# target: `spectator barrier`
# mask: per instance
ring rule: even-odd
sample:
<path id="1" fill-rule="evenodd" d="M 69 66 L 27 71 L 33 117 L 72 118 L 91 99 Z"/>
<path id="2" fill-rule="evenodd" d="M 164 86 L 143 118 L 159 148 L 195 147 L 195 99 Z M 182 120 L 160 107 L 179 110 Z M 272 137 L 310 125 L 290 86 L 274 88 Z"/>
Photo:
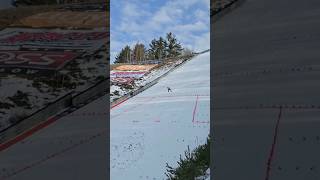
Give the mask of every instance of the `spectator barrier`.
<path id="1" fill-rule="evenodd" d="M 0 144 L 7 141 L 24 132 L 25 130 L 30 129 L 36 125 L 42 122 L 47 120 L 50 117 L 58 113 L 71 106 L 72 102 L 72 97 L 71 93 L 68 93 L 68 94 L 51 103 L 45 107 L 33 113 L 22 120 L 10 125 L 10 126 L 0 131 Z"/>
<path id="2" fill-rule="evenodd" d="M 96 97 L 102 96 L 103 94 L 107 93 L 110 87 L 109 86 L 109 81 L 110 80 L 106 79 L 104 80 L 103 80 L 91 87 L 76 95 L 72 98 L 72 105 L 77 107 L 87 103 L 92 100 Z"/>
<path id="3" fill-rule="evenodd" d="M 45 107 L 33 113 L 22 120 L 10 125 L 10 126 L 0 131 L 0 145 L 12 139 L 26 131 L 46 121 L 51 117 L 56 115 L 74 106 L 76 107 L 80 107 L 85 104 L 108 92 L 109 86 L 108 79 L 101 81 L 93 86 L 76 95 L 72 95 L 74 92 L 69 93 L 55 101 L 50 103 Z"/>

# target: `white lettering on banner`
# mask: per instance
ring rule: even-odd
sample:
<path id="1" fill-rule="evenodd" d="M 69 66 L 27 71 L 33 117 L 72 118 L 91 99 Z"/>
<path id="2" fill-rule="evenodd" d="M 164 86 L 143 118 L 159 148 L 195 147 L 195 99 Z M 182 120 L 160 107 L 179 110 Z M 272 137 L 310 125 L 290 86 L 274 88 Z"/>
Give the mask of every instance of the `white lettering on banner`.
<path id="1" fill-rule="evenodd" d="M 72 52 L 61 52 L 39 51 L 32 51 L 34 52 L 28 51 L 0 51 L 0 66 L 5 67 L 27 68 L 38 69 L 57 69 L 61 67 L 67 62 L 73 60 L 79 54 Z"/>
<path id="2" fill-rule="evenodd" d="M 29 53 L 27 54 L 20 54 L 15 57 L 17 58 L 13 58 L 9 60 L 4 62 L 6 64 L 18 64 L 25 63 L 29 61 L 30 61 L 30 59 L 24 56 L 41 56 L 41 54 L 37 53 Z"/>
<path id="3" fill-rule="evenodd" d="M 111 78 L 111 82 L 115 83 L 124 84 L 129 84 L 133 82 L 135 80 L 132 78 Z"/>
<path id="4" fill-rule="evenodd" d="M 8 52 L 7 52 L 0 52 L 0 62 L 4 62 L 12 59 L 16 56 L 12 53 Z"/>
<path id="5" fill-rule="evenodd" d="M 119 78 L 115 81 L 117 81 L 121 83 L 126 83 L 127 81 L 127 80 L 123 78 Z"/>
<path id="6" fill-rule="evenodd" d="M 8 28 L 0 31 L 0 44 L 2 49 L 15 50 L 19 47 L 35 48 L 44 49 L 42 48 L 53 49 L 61 49 L 65 50 L 70 49 L 76 49 L 84 51 L 87 50 L 96 50 L 106 43 L 109 33 L 104 30 L 59 30 L 41 29 L 19 28 Z"/>
<path id="7" fill-rule="evenodd" d="M 19 63 L 24 63 L 30 60 L 24 56 L 26 55 L 24 54 L 19 54 L 16 59 L 19 60 L 19 59 L 24 61 L 21 62 Z M 29 55 L 38 56 L 42 54 L 36 53 L 29 53 Z M 10 64 L 10 62 L 14 62 L 13 61 L 9 61 L 4 63 Z"/>
<path id="8" fill-rule="evenodd" d="M 52 57 L 58 57 L 62 58 L 65 56 L 63 55 L 43 55 L 45 56 L 41 56 L 40 59 L 44 61 L 40 62 L 42 61 L 32 62 L 31 60 L 30 64 L 39 65 L 49 65 L 54 63 L 55 62 L 53 58 L 52 60 Z"/>
<path id="9" fill-rule="evenodd" d="M 0 73 L 5 73 L 22 74 L 30 75 L 35 74 L 40 72 L 41 71 L 32 69 L 16 68 L 0 68 Z M 47 74 L 50 72 L 46 71 L 43 71 L 43 73 Z"/>
<path id="10" fill-rule="evenodd" d="M 51 56 L 49 55 L 43 55 L 39 53 L 23 53 L 25 54 L 20 54 L 15 57 L 16 58 L 6 59 L 7 60 L 3 63 L 8 64 L 19 64 L 26 63 L 38 65 L 49 65 L 55 62 L 53 61 L 55 60 L 48 58 Z M 30 57 L 37 57 L 41 60 L 43 60 L 42 62 L 40 61 L 33 61 L 35 60 Z M 56 55 L 62 57 L 64 56 L 58 55 Z M 11 57 L 13 57 L 12 55 Z"/>
<path id="11" fill-rule="evenodd" d="M 144 72 L 111 72 L 110 77 L 113 78 L 127 78 L 125 77 L 130 78 L 139 78 L 143 76 L 143 74 L 144 76 L 146 72 L 142 71 Z"/>

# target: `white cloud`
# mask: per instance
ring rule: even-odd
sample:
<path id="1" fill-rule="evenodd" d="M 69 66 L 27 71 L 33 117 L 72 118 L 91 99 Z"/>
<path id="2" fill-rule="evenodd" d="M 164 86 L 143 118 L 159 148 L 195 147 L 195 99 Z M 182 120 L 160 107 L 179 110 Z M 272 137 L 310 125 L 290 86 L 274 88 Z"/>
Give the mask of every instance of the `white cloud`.
<path id="1" fill-rule="evenodd" d="M 203 34 L 198 38 L 196 39 L 194 47 L 194 50 L 198 51 L 202 51 L 205 50 L 210 49 L 210 32 L 208 32 Z"/>
<path id="2" fill-rule="evenodd" d="M 178 19 L 183 15 L 183 10 L 179 7 L 171 5 L 171 3 L 168 3 L 157 11 L 151 20 L 152 22 L 157 23 L 163 24 L 164 23 L 172 23 Z"/>
<path id="3" fill-rule="evenodd" d="M 208 7 L 210 7 L 210 0 L 202 0 L 203 3 Z"/>
<path id="4" fill-rule="evenodd" d="M 181 24 L 177 25 L 172 28 L 174 32 L 175 31 L 179 32 L 184 31 L 191 32 L 202 31 L 206 31 L 204 30 L 208 29 L 208 25 L 201 21 L 197 21 L 196 23 L 186 24 Z"/>
<path id="5" fill-rule="evenodd" d="M 135 17 L 139 17 L 140 15 L 140 14 L 136 5 L 131 3 L 125 3 L 123 10 L 123 14 L 124 16 Z"/>
<path id="6" fill-rule="evenodd" d="M 149 12 L 144 10 L 144 8 L 132 2 L 128 2 L 126 3 L 125 3 L 123 8 L 122 11 L 123 17 L 128 19 L 128 18 L 132 19 L 130 18 L 135 18 L 142 17 L 150 14 L 149 13 Z"/>
<path id="7" fill-rule="evenodd" d="M 194 14 L 196 19 L 203 21 L 207 21 L 209 20 L 208 17 L 210 13 L 208 8 L 208 10 L 203 10 L 199 9 L 195 11 Z"/>
<path id="8" fill-rule="evenodd" d="M 163 4 L 158 1 L 150 2 L 151 0 L 131 0 L 124 3 L 120 8 L 121 15 L 120 20 L 117 24 L 120 25 L 110 28 L 115 31 L 116 35 L 111 37 L 111 42 L 114 40 L 118 42 L 111 44 L 112 51 L 119 51 L 127 44 L 132 46 L 138 41 L 143 42 L 147 48 L 151 40 L 155 38 L 157 39 L 161 36 L 165 36 L 167 32 L 172 32 L 176 35 L 177 39 L 181 41 L 182 45 L 189 48 L 197 51 L 201 51 L 210 48 L 210 19 L 209 10 L 210 0 L 168 0 Z M 159 7 L 155 8 L 154 4 L 159 5 Z"/>

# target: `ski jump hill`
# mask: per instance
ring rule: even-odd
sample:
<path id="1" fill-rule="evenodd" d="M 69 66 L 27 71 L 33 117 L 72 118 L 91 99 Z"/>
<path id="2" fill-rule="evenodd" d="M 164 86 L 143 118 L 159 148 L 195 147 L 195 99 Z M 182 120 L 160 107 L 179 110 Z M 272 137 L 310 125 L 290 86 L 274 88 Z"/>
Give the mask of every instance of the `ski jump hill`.
<path id="1" fill-rule="evenodd" d="M 210 123 L 210 117 L 209 113 L 210 107 L 210 53 L 208 52 L 197 56 L 190 60 L 161 79 L 156 84 L 124 102 L 112 108 L 110 114 L 110 138 L 111 142 L 110 147 L 110 156 L 111 180 L 118 180 L 128 179 L 132 180 L 153 179 L 165 179 L 166 163 L 174 167 L 178 166 L 177 162 L 188 148 L 188 145 L 191 151 L 198 146 L 205 143 L 209 133 Z M 167 92 L 167 87 L 171 88 L 173 92 Z"/>
<path id="2" fill-rule="evenodd" d="M 0 180 L 24 180 L 31 179 L 36 180 L 40 179 L 53 180 L 70 180 L 107 179 L 107 153 L 109 152 L 106 145 L 107 133 L 107 120 L 109 116 L 106 106 L 109 102 L 107 94 L 86 105 L 72 112 L 65 112 L 57 116 L 61 117 L 53 122 L 53 118 L 46 120 L 49 125 L 41 124 L 17 137 L 14 144 L 0 152 Z"/>
<path id="3" fill-rule="evenodd" d="M 236 179 L 257 180 L 300 180 L 304 179 L 313 180 L 320 179 L 320 130 L 320 87 L 319 83 L 320 71 L 319 51 L 320 43 L 320 1 L 314 0 L 305 1 L 295 0 L 246 0 L 242 5 L 235 8 L 212 25 L 213 32 L 213 67 L 211 76 L 213 80 L 213 104 L 212 125 L 214 141 L 213 146 L 213 157 L 212 172 L 214 179 L 232 180 Z"/>

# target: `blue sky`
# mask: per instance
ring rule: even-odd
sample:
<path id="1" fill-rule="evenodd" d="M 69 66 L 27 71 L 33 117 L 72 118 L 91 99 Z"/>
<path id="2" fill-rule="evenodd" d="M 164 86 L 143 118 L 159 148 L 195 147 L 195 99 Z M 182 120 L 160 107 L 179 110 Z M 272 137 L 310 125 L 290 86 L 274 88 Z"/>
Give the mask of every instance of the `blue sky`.
<path id="1" fill-rule="evenodd" d="M 111 40 L 111 62 L 113 62 L 116 54 L 126 45 L 133 47 L 134 44 L 138 42 L 145 44 L 147 48 L 151 40 L 155 38 L 158 39 L 160 36 L 165 37 L 166 32 L 173 32 L 184 47 L 187 47 L 193 50 L 198 51 L 205 50 L 210 48 L 210 21 L 209 10 L 210 0 L 111 0 L 110 4 L 111 16 Z"/>

